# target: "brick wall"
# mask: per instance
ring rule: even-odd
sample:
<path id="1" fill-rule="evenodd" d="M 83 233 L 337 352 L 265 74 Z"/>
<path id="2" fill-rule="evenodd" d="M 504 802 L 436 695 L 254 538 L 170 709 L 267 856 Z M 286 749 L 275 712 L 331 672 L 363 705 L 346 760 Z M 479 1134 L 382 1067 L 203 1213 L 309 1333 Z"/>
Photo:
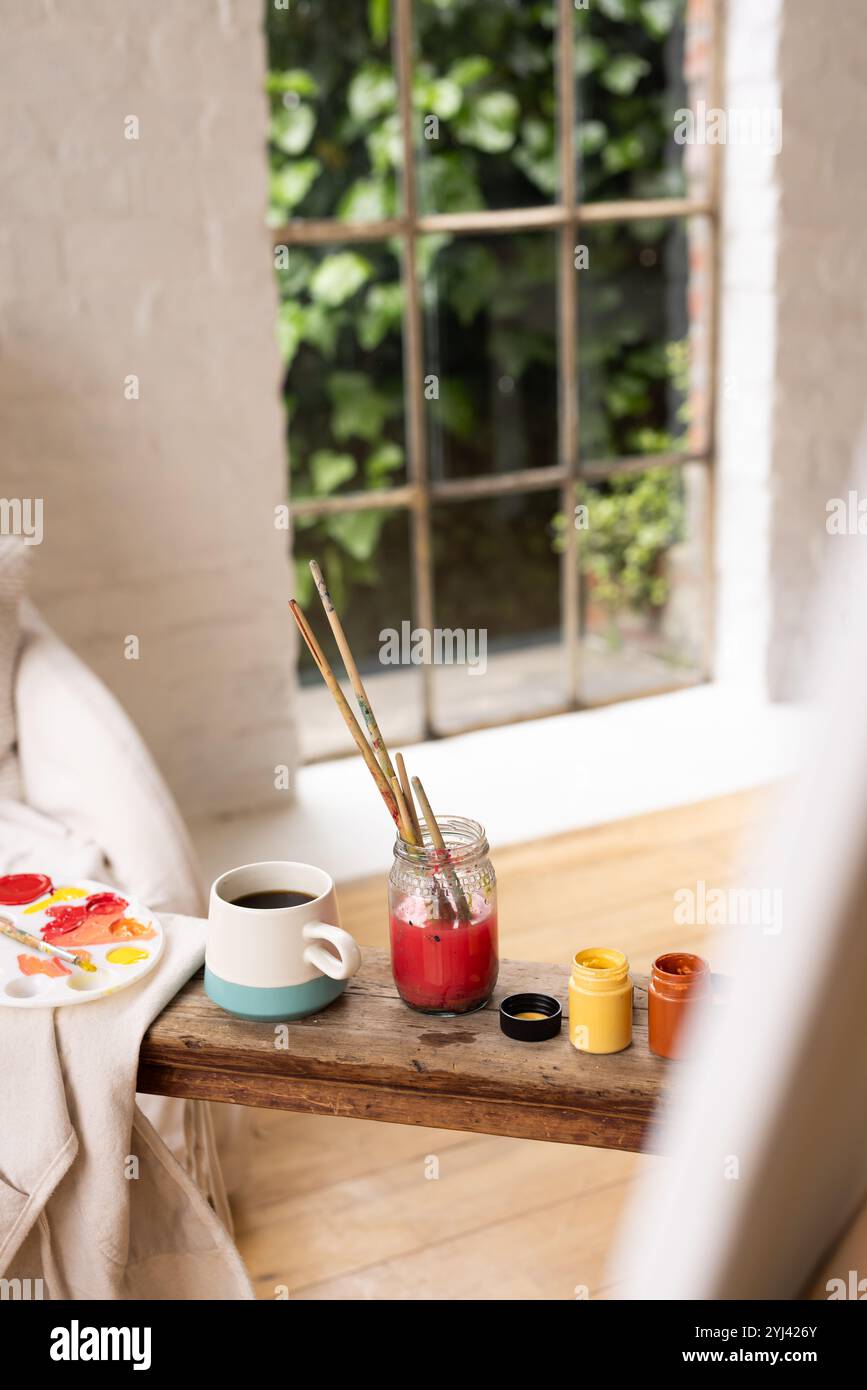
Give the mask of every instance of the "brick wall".
<path id="1" fill-rule="evenodd" d="M 273 800 L 274 764 L 293 764 L 286 533 L 273 526 L 274 507 L 285 497 L 279 358 L 271 333 L 276 301 L 264 215 L 266 195 L 264 53 L 260 6 L 247 0 L 0 0 L 4 53 L 0 106 L 3 209 L 0 224 L 0 425 L 3 435 L 2 494 L 44 497 L 45 541 L 35 552 L 34 595 L 47 618 L 115 691 L 143 731 L 186 812 L 232 812 Z M 139 637 L 140 659 L 125 659 L 125 638 Z M 137 400 L 126 381 L 138 376 Z"/>
<path id="2" fill-rule="evenodd" d="M 772 620 L 769 559 L 774 380 L 776 365 L 776 314 L 779 158 L 742 145 L 723 149 L 720 261 L 720 349 L 718 365 L 718 454 L 716 504 L 716 675 L 722 680 L 766 693 L 768 649 Z M 723 106 L 744 109 L 779 107 L 778 58 L 782 0 L 728 0 Z"/>
<path id="3" fill-rule="evenodd" d="M 778 157 L 751 148 L 726 148 L 724 156 L 717 510 L 717 674 L 724 680 L 753 685 L 774 699 L 796 698 L 804 694 L 811 612 L 830 554 L 825 526 L 827 498 L 844 495 L 865 418 L 864 364 L 867 353 L 867 280 L 863 268 L 867 197 L 863 168 L 867 107 L 864 61 L 867 14 L 862 0 L 728 0 L 725 105 L 744 108 L 781 107 L 784 133 Z"/>
<path id="4" fill-rule="evenodd" d="M 867 279 L 865 272 L 865 230 L 867 226 L 867 181 L 865 177 L 865 143 L 867 136 L 867 8 L 863 0 L 786 0 L 779 62 L 785 130 L 780 167 L 776 394 L 774 424 L 771 557 L 773 621 L 769 653 L 769 684 L 772 695 L 781 699 L 801 694 L 811 683 L 806 620 L 840 540 L 827 536 L 826 501 L 845 496 L 856 450 L 867 421 Z"/>

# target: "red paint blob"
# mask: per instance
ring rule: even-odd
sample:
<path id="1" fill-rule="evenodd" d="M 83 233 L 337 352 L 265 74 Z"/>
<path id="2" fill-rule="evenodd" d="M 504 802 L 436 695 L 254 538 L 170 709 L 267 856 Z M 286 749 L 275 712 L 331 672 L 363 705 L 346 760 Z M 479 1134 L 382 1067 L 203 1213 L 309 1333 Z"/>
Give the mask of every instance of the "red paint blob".
<path id="1" fill-rule="evenodd" d="M 46 916 L 51 920 L 41 928 L 44 941 L 53 942 L 82 926 L 89 919 L 104 918 L 110 923 L 121 917 L 128 906 L 128 901 L 115 893 L 104 891 L 89 895 L 84 904 L 72 905 L 56 905 L 46 909 Z"/>
<path id="2" fill-rule="evenodd" d="M 0 905 L 21 905 L 29 903 L 52 891 L 52 880 L 45 874 L 10 874 L 0 877 Z"/>
<path id="3" fill-rule="evenodd" d="M 128 901 L 122 897 L 112 892 L 103 891 L 90 895 L 86 900 L 86 908 L 88 913 L 97 913 L 101 915 L 107 915 L 113 912 L 122 913 L 128 906 Z"/>
<path id="4" fill-rule="evenodd" d="M 52 920 L 42 928 L 43 936 L 47 939 L 52 939 L 72 930 L 84 920 L 88 914 L 85 905 L 55 905 L 46 909 L 46 916 Z"/>

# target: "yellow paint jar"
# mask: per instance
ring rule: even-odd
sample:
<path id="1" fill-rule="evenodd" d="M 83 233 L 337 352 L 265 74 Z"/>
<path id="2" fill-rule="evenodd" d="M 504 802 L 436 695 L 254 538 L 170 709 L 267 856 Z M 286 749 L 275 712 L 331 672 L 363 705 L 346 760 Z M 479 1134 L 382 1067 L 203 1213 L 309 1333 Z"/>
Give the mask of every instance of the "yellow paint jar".
<path id="1" fill-rule="evenodd" d="M 575 1049 L 596 1054 L 605 1054 L 617 1052 L 629 1046 L 632 1040 L 632 1017 L 633 987 L 627 958 L 622 952 L 611 948 L 590 948 L 577 952 L 573 960 L 569 989 L 569 1037 Z"/>

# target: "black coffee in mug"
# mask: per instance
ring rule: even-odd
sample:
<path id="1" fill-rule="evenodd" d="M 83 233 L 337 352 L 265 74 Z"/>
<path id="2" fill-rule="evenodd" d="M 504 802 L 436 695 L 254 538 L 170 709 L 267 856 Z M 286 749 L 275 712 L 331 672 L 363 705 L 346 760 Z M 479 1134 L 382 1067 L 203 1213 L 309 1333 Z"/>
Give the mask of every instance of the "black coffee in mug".
<path id="1" fill-rule="evenodd" d="M 295 907 L 311 903 L 315 900 L 314 896 L 300 891 L 283 889 L 251 891 L 232 900 L 232 905 L 254 909 L 277 909 Z"/>

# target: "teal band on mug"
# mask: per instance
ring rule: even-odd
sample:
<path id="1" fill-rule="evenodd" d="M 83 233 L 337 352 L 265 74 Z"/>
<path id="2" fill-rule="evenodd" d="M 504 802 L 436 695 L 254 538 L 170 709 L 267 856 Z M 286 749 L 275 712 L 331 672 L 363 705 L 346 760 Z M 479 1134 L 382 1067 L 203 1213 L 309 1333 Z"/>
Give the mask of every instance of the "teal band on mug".
<path id="1" fill-rule="evenodd" d="M 242 1019 L 267 1022 L 290 1021 L 308 1016 L 328 1006 L 346 989 L 347 981 L 322 976 L 300 984 L 273 988 L 240 985 L 223 979 L 205 967 L 205 991 L 211 1000 L 225 1010 Z"/>

